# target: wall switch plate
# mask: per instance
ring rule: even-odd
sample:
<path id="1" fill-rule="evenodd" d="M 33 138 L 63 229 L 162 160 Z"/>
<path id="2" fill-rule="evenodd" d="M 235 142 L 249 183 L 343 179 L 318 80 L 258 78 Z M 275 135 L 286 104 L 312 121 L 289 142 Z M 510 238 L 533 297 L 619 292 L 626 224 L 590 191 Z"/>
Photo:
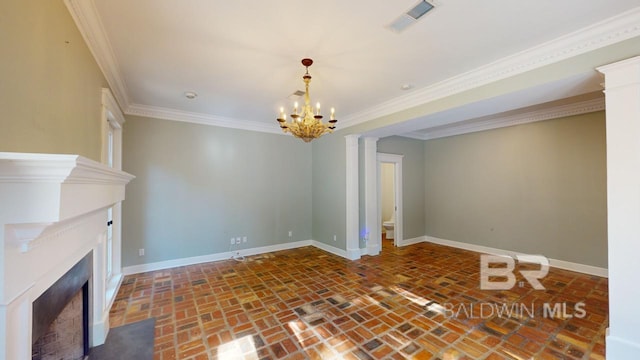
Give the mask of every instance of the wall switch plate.
<path id="1" fill-rule="evenodd" d="M 292 231 L 289 231 L 288 234 L 289 237 L 292 237 Z"/>
<path id="2" fill-rule="evenodd" d="M 145 255 L 145 251 L 144 248 L 140 248 L 139 251 L 139 256 L 143 256 Z"/>
<path id="3" fill-rule="evenodd" d="M 237 237 L 236 240 L 236 244 L 240 244 L 241 242 L 241 237 Z"/>
<path id="4" fill-rule="evenodd" d="M 231 238 L 230 243 L 232 245 L 236 244 L 235 243 L 235 238 Z"/>
<path id="5" fill-rule="evenodd" d="M 333 241 L 337 241 L 337 236 L 335 235 L 333 235 Z"/>
<path id="6" fill-rule="evenodd" d="M 245 243 L 247 243 L 247 236 L 243 236 L 242 238 L 242 242 Z"/>

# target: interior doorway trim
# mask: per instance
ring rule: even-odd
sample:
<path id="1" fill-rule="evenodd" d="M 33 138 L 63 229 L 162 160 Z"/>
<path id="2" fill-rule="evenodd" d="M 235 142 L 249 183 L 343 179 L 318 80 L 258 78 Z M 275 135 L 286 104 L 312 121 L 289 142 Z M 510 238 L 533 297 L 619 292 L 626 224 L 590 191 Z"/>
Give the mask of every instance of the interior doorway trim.
<path id="1" fill-rule="evenodd" d="M 377 172 L 376 176 L 377 188 L 375 203 L 377 208 L 377 220 L 376 225 L 381 229 L 382 219 L 381 203 L 382 199 L 381 192 L 382 187 L 381 178 L 382 163 L 390 163 L 394 164 L 394 185 L 395 207 L 394 241 L 394 246 L 397 246 L 402 243 L 403 237 L 403 197 L 402 186 L 403 182 L 402 177 L 402 163 L 403 155 L 381 153 L 377 153 Z M 379 236 L 372 242 L 376 241 L 380 249 L 382 249 L 381 236 Z"/>

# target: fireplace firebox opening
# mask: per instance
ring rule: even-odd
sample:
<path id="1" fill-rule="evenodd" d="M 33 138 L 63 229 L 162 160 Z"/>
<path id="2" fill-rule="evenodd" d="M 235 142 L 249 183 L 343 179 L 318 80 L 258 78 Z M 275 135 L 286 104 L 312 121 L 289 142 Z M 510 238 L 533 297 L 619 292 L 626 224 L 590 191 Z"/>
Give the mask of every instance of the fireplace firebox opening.
<path id="1" fill-rule="evenodd" d="M 90 292 L 93 269 L 93 252 L 89 252 L 86 256 L 75 265 L 39 297 L 33 303 L 32 332 L 32 360 L 61 359 L 84 359 L 89 353 Z"/>

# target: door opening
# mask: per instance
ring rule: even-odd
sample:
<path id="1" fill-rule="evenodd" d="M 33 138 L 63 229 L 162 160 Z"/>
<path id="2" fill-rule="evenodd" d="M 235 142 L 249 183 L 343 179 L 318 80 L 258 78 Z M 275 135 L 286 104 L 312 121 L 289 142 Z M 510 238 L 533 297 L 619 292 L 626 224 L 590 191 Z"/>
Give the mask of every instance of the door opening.
<path id="1" fill-rule="evenodd" d="M 385 247 L 396 246 L 400 246 L 403 240 L 402 221 L 402 155 L 377 153 L 378 200 L 377 205 L 378 210 L 377 225 L 380 230 L 380 250 L 384 251 Z"/>
<path id="2" fill-rule="evenodd" d="M 395 191 L 395 183 L 394 179 L 395 171 L 395 163 L 381 163 L 380 186 L 380 203 L 381 221 L 380 228 L 381 232 L 382 250 L 389 245 L 395 245 L 395 222 L 396 214 Z"/>

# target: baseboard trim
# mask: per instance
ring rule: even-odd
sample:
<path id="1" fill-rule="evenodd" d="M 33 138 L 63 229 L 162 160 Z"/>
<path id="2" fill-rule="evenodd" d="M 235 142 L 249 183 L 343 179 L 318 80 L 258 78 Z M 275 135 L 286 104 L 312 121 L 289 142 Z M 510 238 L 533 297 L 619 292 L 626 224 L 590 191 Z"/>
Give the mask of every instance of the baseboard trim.
<path id="1" fill-rule="evenodd" d="M 367 252 L 367 248 L 345 250 L 314 240 L 300 241 L 247 249 L 239 250 L 240 255 L 249 256 L 278 251 L 292 249 L 307 246 L 313 246 L 322 250 L 350 260 L 357 260 Z M 200 256 L 129 266 L 122 269 L 122 274 L 128 275 L 160 270 L 203 263 L 231 259 L 235 252 L 224 252 Z M 449 240 L 428 236 L 422 236 L 405 240 L 399 241 L 398 246 L 402 247 L 423 242 L 428 242 L 476 252 L 500 255 L 516 255 L 522 253 L 495 248 Z M 603 277 L 608 277 L 608 270 L 604 268 L 570 262 L 554 259 L 549 259 L 551 266 L 557 268 Z"/>
<path id="2" fill-rule="evenodd" d="M 400 241 L 398 241 L 397 245 L 398 247 L 402 247 L 419 243 L 428 241 L 425 239 L 428 237 L 424 236 L 421 236 L 417 237 L 408 239 L 404 239 Z"/>
<path id="3" fill-rule="evenodd" d="M 103 345 L 110 330 L 110 326 L 109 311 L 106 311 L 102 316 L 104 317 L 98 321 L 94 320 L 92 324 L 92 334 L 90 340 L 90 347 L 95 347 L 101 345 Z"/>
<path id="4" fill-rule="evenodd" d="M 161 270 L 183 266 L 193 265 L 203 263 L 230 259 L 237 252 L 243 256 L 249 256 L 272 252 L 309 246 L 313 245 L 327 251 L 331 252 L 316 245 L 317 242 L 313 240 L 300 241 L 267 246 L 254 248 L 244 249 L 231 252 L 216 253 L 207 255 L 176 259 L 144 264 L 130 266 L 122 268 L 122 274 L 127 275 L 136 274 L 145 272 Z M 346 257 L 346 251 L 344 257 Z"/>
<path id="5" fill-rule="evenodd" d="M 448 246 L 471 251 L 497 255 L 522 255 L 523 253 L 495 248 L 472 244 L 438 238 L 430 236 L 425 236 L 425 242 Z M 608 278 L 608 269 L 560 260 L 554 259 L 549 259 L 550 266 L 557 268 Z"/>
<path id="6" fill-rule="evenodd" d="M 369 243 L 367 247 L 361 249 L 361 255 L 365 255 L 374 256 L 379 255 L 381 251 L 381 244 L 377 243 L 378 244 L 370 244 Z"/>
<path id="7" fill-rule="evenodd" d="M 346 258 L 350 260 L 357 260 L 361 258 L 361 249 L 359 248 L 354 248 L 352 249 L 348 249 L 346 252 L 347 254 Z"/>
<path id="8" fill-rule="evenodd" d="M 636 359 L 640 358 L 640 344 L 636 343 L 614 336 L 610 335 L 606 337 L 606 359 L 619 359 L 621 360 L 626 359 Z"/>
<path id="9" fill-rule="evenodd" d="M 349 259 L 347 251 L 327 244 L 325 243 L 314 240 L 311 240 L 311 245 L 325 251 L 341 257 Z"/>

